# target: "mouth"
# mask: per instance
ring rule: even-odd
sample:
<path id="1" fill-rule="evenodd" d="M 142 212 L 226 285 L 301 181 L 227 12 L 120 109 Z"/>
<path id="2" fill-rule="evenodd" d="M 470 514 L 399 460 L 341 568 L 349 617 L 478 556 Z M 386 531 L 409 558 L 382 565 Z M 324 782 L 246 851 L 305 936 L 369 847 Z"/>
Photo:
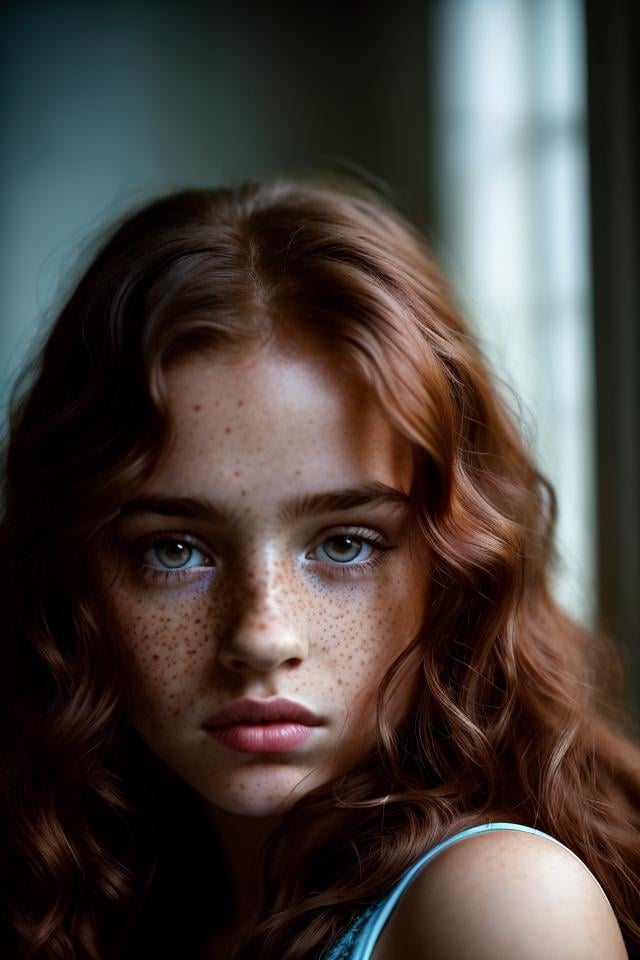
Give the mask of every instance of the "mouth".
<path id="1" fill-rule="evenodd" d="M 308 740 L 316 727 L 324 723 L 311 709 L 296 701 L 277 697 L 268 699 L 257 699 L 245 698 L 231 702 L 208 718 L 203 725 L 208 735 L 227 748 L 238 752 L 287 753 L 296 749 Z"/>

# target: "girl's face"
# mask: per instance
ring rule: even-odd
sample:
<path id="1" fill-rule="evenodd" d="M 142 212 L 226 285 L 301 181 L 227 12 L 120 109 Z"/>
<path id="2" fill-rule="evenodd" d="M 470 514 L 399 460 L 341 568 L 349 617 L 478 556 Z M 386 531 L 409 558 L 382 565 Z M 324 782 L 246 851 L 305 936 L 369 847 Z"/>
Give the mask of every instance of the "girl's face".
<path id="1" fill-rule="evenodd" d="M 111 629 L 130 669 L 130 719 L 151 750 L 215 808 L 247 816 L 280 816 L 305 793 L 349 767 L 374 740 L 375 694 L 386 669 L 419 629 L 427 597 L 426 563 L 413 542 L 407 498 L 413 476 L 410 444 L 395 433 L 359 379 L 336 374 L 326 358 L 310 352 L 293 359 L 265 347 L 242 361 L 210 357 L 185 360 L 168 374 L 170 403 L 177 430 L 177 443 L 138 496 L 124 507 L 116 526 L 117 552 L 103 561 Z M 260 701 L 287 698 L 314 712 L 316 725 L 291 724 L 284 716 L 276 726 L 239 724 L 213 735 L 206 726 L 215 711 L 244 699 Z M 409 692 L 394 694 L 393 711 L 402 711 Z"/>

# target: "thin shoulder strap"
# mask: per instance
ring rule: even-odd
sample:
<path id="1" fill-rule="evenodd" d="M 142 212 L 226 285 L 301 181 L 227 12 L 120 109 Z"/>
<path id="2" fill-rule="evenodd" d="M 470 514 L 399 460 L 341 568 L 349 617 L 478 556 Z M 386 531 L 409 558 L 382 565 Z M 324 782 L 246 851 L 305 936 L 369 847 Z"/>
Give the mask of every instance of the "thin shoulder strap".
<path id="1" fill-rule="evenodd" d="M 421 857 L 403 876 L 378 908 L 371 914 L 361 932 L 353 951 L 350 956 L 350 960 L 370 960 L 371 954 L 382 930 L 406 888 L 420 870 L 446 848 L 467 837 L 493 830 L 514 830 L 532 833 L 545 838 L 568 850 L 560 841 L 537 829 L 513 823 L 497 822 L 478 825 L 465 829 L 436 845 Z M 574 855 L 573 851 L 568 851 Z"/>

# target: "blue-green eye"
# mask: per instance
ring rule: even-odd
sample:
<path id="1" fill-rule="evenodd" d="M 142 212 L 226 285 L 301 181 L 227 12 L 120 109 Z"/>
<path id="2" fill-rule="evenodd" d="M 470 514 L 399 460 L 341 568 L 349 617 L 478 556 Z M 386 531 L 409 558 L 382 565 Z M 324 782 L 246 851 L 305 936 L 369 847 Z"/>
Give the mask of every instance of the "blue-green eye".
<path id="1" fill-rule="evenodd" d="M 344 534 L 331 536 L 315 549 L 324 553 L 325 557 L 332 561 L 343 564 L 350 563 L 356 560 L 363 562 L 369 558 L 374 550 L 374 545 L 362 538 Z"/>
<path id="2" fill-rule="evenodd" d="M 155 565 L 150 561 L 154 559 L 159 561 L 162 568 L 166 570 L 181 570 L 200 565 L 205 555 L 186 539 L 169 538 L 155 542 L 145 554 L 143 559 L 151 566 Z M 191 563 L 192 559 L 196 561 Z"/>

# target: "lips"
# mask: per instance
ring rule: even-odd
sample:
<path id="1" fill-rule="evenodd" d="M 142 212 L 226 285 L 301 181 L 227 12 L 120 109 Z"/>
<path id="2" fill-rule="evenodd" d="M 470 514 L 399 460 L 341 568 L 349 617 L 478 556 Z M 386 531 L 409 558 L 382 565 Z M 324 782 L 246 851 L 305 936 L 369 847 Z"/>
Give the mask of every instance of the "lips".
<path id="1" fill-rule="evenodd" d="M 215 713 L 204 722 L 203 726 L 213 728 L 223 727 L 241 724 L 270 724 L 285 723 L 301 724 L 307 726 L 317 726 L 322 723 L 321 719 L 308 708 L 297 702 L 283 698 L 261 699 L 244 699 L 234 701 Z"/>
<path id="2" fill-rule="evenodd" d="M 203 725 L 208 735 L 224 747 L 236 752 L 252 754 L 284 754 L 291 753 L 303 745 L 313 734 L 312 728 L 320 725 L 323 721 L 309 709 L 301 704 L 284 698 L 262 699 L 245 699 L 230 703 L 212 715 Z"/>

